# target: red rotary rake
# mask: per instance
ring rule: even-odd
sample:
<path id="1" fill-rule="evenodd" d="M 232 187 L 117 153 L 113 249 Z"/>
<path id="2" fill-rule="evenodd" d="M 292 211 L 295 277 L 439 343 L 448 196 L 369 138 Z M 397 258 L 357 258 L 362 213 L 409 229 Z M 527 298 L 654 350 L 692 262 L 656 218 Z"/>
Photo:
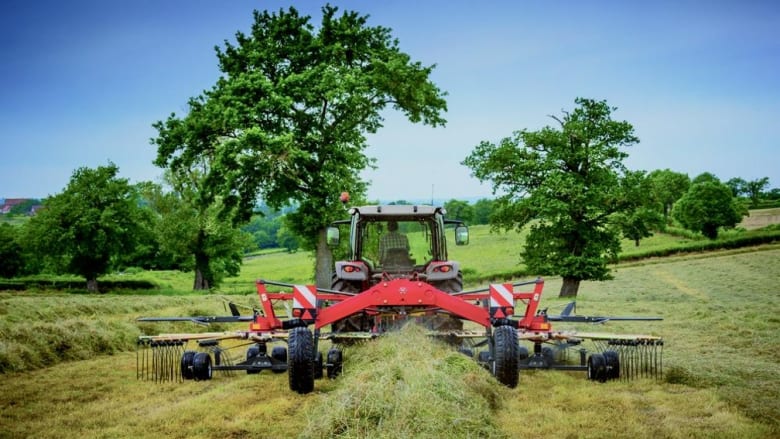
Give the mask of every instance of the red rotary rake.
<path id="1" fill-rule="evenodd" d="M 182 334 L 166 334 L 139 337 L 138 378 L 160 381 L 185 379 L 210 380 L 214 371 L 288 372 L 290 389 L 304 394 L 313 391 L 315 379 L 323 377 L 323 369 L 330 379 L 341 374 L 343 359 L 341 346 L 355 341 L 376 337 L 409 321 L 417 321 L 429 327 L 429 334 L 459 345 L 464 354 L 473 356 L 474 349 L 482 349 L 475 358 L 502 383 L 510 387 L 517 386 L 520 369 L 558 369 L 587 371 L 589 380 L 603 381 L 621 378 L 658 377 L 662 372 L 662 339 L 654 336 L 587 333 L 553 330 L 551 322 L 559 321 L 600 323 L 610 320 L 655 320 L 659 318 L 625 317 L 590 317 L 571 315 L 572 305 L 560 315 L 553 316 L 538 310 L 544 284 L 542 279 L 511 284 L 492 284 L 487 289 L 446 293 L 419 279 L 396 278 L 385 280 L 360 293 L 316 289 L 312 286 L 293 285 L 261 280 L 256 283 L 262 309 L 243 317 L 232 303 L 233 316 L 195 317 L 148 317 L 139 321 L 192 321 L 197 323 L 248 322 L 249 328 L 241 331 Z M 569 364 L 564 357 L 569 348 L 581 346 L 584 340 L 595 340 L 596 350 L 590 352 L 581 347 L 578 364 Z M 370 322 L 370 329 L 357 331 L 334 330 L 340 323 L 357 316 L 363 322 Z M 287 317 L 280 318 L 274 304 L 289 303 L 293 304 Z M 452 321 L 473 322 L 474 330 L 452 329 Z M 230 350 L 247 345 L 246 358 L 235 359 Z M 289 287 L 292 292 L 268 292 L 266 285 Z M 320 342 L 327 340 L 333 344 L 324 357 L 320 350 Z M 227 340 L 243 341 L 232 347 L 222 347 Z M 514 313 L 519 303 L 526 305 L 521 315 Z M 521 341 L 533 343 L 532 354 Z M 531 287 L 525 291 L 515 291 L 515 287 Z M 274 345 L 269 356 L 268 345 Z"/>

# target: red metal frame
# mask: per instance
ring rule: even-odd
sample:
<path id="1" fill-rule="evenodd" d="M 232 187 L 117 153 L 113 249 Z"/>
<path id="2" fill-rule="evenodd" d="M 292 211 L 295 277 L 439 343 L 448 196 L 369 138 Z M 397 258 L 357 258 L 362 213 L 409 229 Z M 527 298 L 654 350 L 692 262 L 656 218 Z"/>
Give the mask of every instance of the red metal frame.
<path id="1" fill-rule="evenodd" d="M 293 317 L 314 325 L 318 329 L 362 312 L 377 313 L 377 309 L 393 307 L 408 307 L 415 311 L 443 311 L 489 328 L 497 319 L 508 319 L 514 314 L 515 302 L 519 300 L 525 302 L 526 308 L 521 320 L 511 320 L 519 329 L 541 332 L 550 332 L 551 326 L 543 315 L 537 315 L 538 306 L 541 299 L 544 283 L 542 279 L 535 280 L 533 291 L 515 292 L 512 284 L 492 284 L 487 291 L 452 295 L 437 289 L 426 282 L 401 278 L 382 282 L 361 293 L 352 296 L 339 294 L 317 292 L 313 286 L 293 286 L 293 293 L 278 293 L 268 292 L 264 282 L 257 281 L 257 289 L 264 315 L 258 315 L 250 326 L 250 332 L 266 332 L 284 328 L 284 322 L 277 318 L 273 305 L 274 300 L 293 300 Z"/>

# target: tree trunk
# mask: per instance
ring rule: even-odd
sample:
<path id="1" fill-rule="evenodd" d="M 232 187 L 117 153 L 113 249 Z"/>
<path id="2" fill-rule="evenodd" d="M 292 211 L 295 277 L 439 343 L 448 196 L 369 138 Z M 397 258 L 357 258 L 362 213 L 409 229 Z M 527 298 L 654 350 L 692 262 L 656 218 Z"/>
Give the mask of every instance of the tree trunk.
<path id="1" fill-rule="evenodd" d="M 98 284 L 96 277 L 94 278 L 88 278 L 87 281 L 87 291 L 93 293 L 99 293 Z"/>
<path id="2" fill-rule="evenodd" d="M 195 277 L 193 286 L 193 290 L 209 290 L 209 284 L 208 280 L 203 274 L 203 272 L 199 269 L 195 269 Z"/>
<path id="3" fill-rule="evenodd" d="M 202 228 L 198 234 L 194 252 L 195 262 L 195 276 L 193 290 L 209 290 L 211 281 L 210 262 L 209 255 L 204 250 L 206 243 L 206 233 Z"/>
<path id="4" fill-rule="evenodd" d="M 326 229 L 320 230 L 316 249 L 316 263 L 315 267 L 316 285 L 319 288 L 331 288 L 332 278 L 333 257 L 331 249 L 327 246 L 326 235 Z"/>
<path id="5" fill-rule="evenodd" d="M 640 246 L 640 239 L 635 239 L 635 246 L 638 247 Z"/>
<path id="6" fill-rule="evenodd" d="M 569 277 L 564 277 L 562 286 L 560 292 L 559 297 L 576 297 L 577 295 L 580 282 L 580 279 L 573 278 Z"/>
<path id="7" fill-rule="evenodd" d="M 207 290 L 210 288 L 209 265 L 209 256 L 201 252 L 196 252 L 195 257 L 195 276 L 193 290 Z"/>

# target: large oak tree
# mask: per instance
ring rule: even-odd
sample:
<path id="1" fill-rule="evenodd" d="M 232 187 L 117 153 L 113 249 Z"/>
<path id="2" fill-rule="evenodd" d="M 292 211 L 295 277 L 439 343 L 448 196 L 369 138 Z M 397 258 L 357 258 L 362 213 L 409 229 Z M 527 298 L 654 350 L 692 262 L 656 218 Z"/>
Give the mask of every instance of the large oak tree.
<path id="1" fill-rule="evenodd" d="M 551 117 L 558 125 L 554 127 L 547 126 L 537 131 L 522 130 L 495 143 L 483 140 L 464 161 L 478 179 L 492 182 L 494 192 L 498 195 L 491 221 L 501 227 L 519 229 L 530 224 L 530 230 L 522 255 L 528 269 L 541 274 L 554 274 L 564 277 L 560 296 L 576 296 L 581 280 L 603 280 L 609 278 L 608 261 L 615 258 L 620 248 L 619 231 L 610 225 L 610 219 L 616 213 L 629 212 L 636 208 L 635 200 L 625 193 L 621 180 L 627 171 L 622 162 L 628 155 L 620 148 L 639 142 L 630 123 L 612 120 L 611 114 L 615 109 L 603 101 L 577 98 L 575 110 Z"/>
<path id="2" fill-rule="evenodd" d="M 382 125 L 382 111 L 389 107 L 404 113 L 410 121 L 436 126 L 446 123 L 440 114 L 446 110 L 445 94 L 429 79 L 433 66 L 424 66 L 399 49 L 398 41 L 392 38 L 390 29 L 366 24 L 368 17 L 347 11 L 339 15 L 336 7 L 326 6 L 322 8 L 322 23 L 315 29 L 309 16 L 301 16 L 294 7 L 274 13 L 256 11 L 250 34 L 237 33 L 235 43 L 225 41 L 224 48 L 216 47 L 221 75 L 213 88 L 190 100 L 188 114 L 182 118 L 172 115 L 165 121 L 157 123 L 158 166 L 176 169 L 208 156 L 212 164 L 205 181 L 217 190 L 226 209 L 238 222 L 248 220 L 259 196 L 275 209 L 293 201 L 299 208 L 290 217 L 291 229 L 304 239 L 304 244 L 317 251 L 317 285 L 330 287 L 332 258 L 325 244 L 324 227 L 344 213 L 336 195 L 345 190 L 359 195 L 365 192 L 366 185 L 359 173 L 374 163 L 365 153 L 366 134 L 376 132 Z"/>
<path id="3" fill-rule="evenodd" d="M 133 252 L 135 248 L 138 228 L 141 221 L 136 192 L 126 179 L 117 178 L 118 168 L 114 163 L 94 169 L 83 167 L 74 172 L 66 188 L 60 193 L 45 200 L 44 205 L 25 227 L 25 244 L 51 268 L 57 271 L 84 276 L 89 291 L 98 291 L 97 278 L 121 262 L 124 256 Z"/>

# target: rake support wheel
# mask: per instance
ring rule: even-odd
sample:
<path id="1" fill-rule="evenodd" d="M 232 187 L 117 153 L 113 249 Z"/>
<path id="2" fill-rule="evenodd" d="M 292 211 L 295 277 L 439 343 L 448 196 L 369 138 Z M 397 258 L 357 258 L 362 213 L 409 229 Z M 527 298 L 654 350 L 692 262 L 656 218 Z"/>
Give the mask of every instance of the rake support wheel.
<path id="1" fill-rule="evenodd" d="M 195 378 L 193 371 L 193 361 L 194 357 L 197 352 L 195 351 L 187 350 L 182 355 L 180 367 L 181 377 L 185 380 L 191 380 Z"/>
<path id="2" fill-rule="evenodd" d="M 492 371 L 497 380 L 508 387 L 513 388 L 517 386 L 519 379 L 519 359 L 518 350 L 519 346 L 516 328 L 509 326 L 500 326 L 495 328 L 493 336 L 494 342 L 494 355 Z"/>
<path id="3" fill-rule="evenodd" d="M 588 358 L 587 365 L 587 375 L 589 380 L 604 382 L 607 380 L 607 365 L 606 360 L 604 355 L 599 353 L 594 353 Z"/>
<path id="4" fill-rule="evenodd" d="M 208 380 L 212 379 L 213 373 L 211 356 L 206 352 L 199 352 L 194 355 L 192 362 L 192 372 L 195 380 Z"/>
<path id="5" fill-rule="evenodd" d="M 315 361 L 314 342 L 312 333 L 307 327 L 296 327 L 291 330 L 288 335 L 288 371 L 289 385 L 290 389 L 301 394 L 311 393 L 314 387 L 314 371 Z"/>

